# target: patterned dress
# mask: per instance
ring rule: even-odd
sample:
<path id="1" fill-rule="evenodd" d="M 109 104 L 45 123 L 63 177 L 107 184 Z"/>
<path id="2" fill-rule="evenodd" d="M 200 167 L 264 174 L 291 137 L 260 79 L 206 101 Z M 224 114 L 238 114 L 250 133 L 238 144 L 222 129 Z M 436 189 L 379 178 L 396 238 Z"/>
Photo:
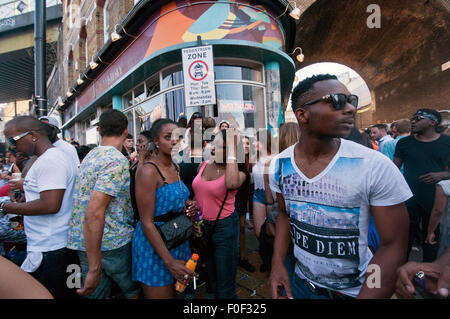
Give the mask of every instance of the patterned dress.
<path id="1" fill-rule="evenodd" d="M 143 283 L 148 286 L 155 287 L 162 287 L 174 283 L 174 279 L 171 273 L 165 265 L 163 261 L 154 249 L 143 232 L 140 220 L 136 227 L 132 242 L 132 277 L 133 281 L 138 281 Z M 171 211 L 181 211 L 184 206 L 184 202 L 189 198 L 189 190 L 182 181 L 183 194 L 181 194 L 180 184 L 177 180 L 176 182 L 162 186 L 156 190 L 154 217 L 163 215 Z M 188 260 L 192 254 L 188 240 L 181 245 L 169 251 L 176 260 Z M 155 225 L 161 225 L 161 222 L 155 222 Z"/>

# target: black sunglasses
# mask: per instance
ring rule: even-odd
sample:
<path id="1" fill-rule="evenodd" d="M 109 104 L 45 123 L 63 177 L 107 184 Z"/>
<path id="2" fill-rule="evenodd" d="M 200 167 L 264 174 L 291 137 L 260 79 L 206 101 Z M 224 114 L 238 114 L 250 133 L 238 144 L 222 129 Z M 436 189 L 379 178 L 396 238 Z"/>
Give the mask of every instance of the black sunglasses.
<path id="1" fill-rule="evenodd" d="M 336 110 L 340 110 L 344 109 L 347 103 L 351 104 L 352 106 L 357 107 L 358 105 L 358 96 L 352 94 L 348 95 L 340 93 L 331 93 L 320 98 L 303 104 L 302 106 L 304 106 L 314 104 L 321 101 L 324 101 L 332 104 L 333 108 Z"/>
<path id="2" fill-rule="evenodd" d="M 203 118 L 203 115 L 200 113 L 194 113 L 193 116 L 194 119 Z"/>

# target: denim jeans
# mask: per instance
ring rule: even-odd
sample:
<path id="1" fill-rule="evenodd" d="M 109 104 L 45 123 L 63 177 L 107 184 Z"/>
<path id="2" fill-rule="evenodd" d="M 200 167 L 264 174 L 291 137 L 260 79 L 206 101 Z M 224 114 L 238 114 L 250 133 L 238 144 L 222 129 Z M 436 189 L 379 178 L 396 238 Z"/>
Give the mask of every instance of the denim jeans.
<path id="1" fill-rule="evenodd" d="M 68 288 L 67 283 L 67 278 L 71 274 L 67 272 L 67 267 L 71 264 L 78 264 L 76 253 L 72 250 L 65 248 L 47 252 L 43 252 L 43 259 L 38 269 L 30 274 L 43 285 L 44 285 L 55 298 L 77 298 L 75 291 Z"/>
<path id="2" fill-rule="evenodd" d="M 208 295 L 220 299 L 237 299 L 236 288 L 236 279 L 239 256 L 239 217 L 236 210 L 232 215 L 217 221 L 217 225 L 213 234 L 212 239 L 214 246 L 212 254 L 205 259 L 207 274 L 207 278 L 206 287 Z M 205 229 L 207 232 L 212 229 L 215 221 L 205 221 Z"/>
<path id="3" fill-rule="evenodd" d="M 99 284 L 94 292 L 86 297 L 88 299 L 109 299 L 111 294 L 112 282 L 113 281 L 120 287 L 125 297 L 136 297 L 140 292 L 140 288 L 138 283 L 132 281 L 131 272 L 131 242 L 121 247 L 113 250 L 106 251 L 102 251 L 102 265 Z M 89 265 L 87 253 L 83 251 L 78 251 L 80 262 L 83 285 L 89 270 Z"/>

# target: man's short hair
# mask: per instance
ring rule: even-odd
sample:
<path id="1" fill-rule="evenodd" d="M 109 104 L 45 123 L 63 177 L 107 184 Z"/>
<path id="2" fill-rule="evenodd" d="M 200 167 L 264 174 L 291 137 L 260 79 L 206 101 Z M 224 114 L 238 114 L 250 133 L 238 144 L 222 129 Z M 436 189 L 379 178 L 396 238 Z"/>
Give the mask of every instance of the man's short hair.
<path id="1" fill-rule="evenodd" d="M 128 127 L 128 120 L 126 116 L 122 112 L 115 109 L 108 109 L 101 114 L 99 120 L 99 128 L 101 137 L 121 136 Z"/>
<path id="2" fill-rule="evenodd" d="M 375 127 L 379 129 L 382 129 L 387 132 L 387 125 L 385 124 L 376 124 L 371 127 Z"/>
<path id="3" fill-rule="evenodd" d="M 295 112 L 295 110 L 299 107 L 297 104 L 300 98 L 306 93 L 311 90 L 313 86 L 316 82 L 328 80 L 338 80 L 336 76 L 335 75 L 327 74 L 322 74 L 318 75 L 314 75 L 311 77 L 305 79 L 297 84 L 297 86 L 293 89 L 291 97 L 291 106 L 293 111 Z"/>
<path id="4" fill-rule="evenodd" d="M 43 123 L 36 118 L 31 116 L 19 116 L 11 120 L 6 123 L 6 126 L 12 125 L 14 124 L 16 129 L 20 132 L 23 133 L 29 131 L 35 131 L 39 132 L 40 135 L 46 136 L 46 132 L 45 130 L 44 123 Z"/>
<path id="5" fill-rule="evenodd" d="M 407 119 L 402 119 L 395 122 L 395 126 L 399 134 L 406 134 L 411 132 L 411 124 L 409 120 Z"/>

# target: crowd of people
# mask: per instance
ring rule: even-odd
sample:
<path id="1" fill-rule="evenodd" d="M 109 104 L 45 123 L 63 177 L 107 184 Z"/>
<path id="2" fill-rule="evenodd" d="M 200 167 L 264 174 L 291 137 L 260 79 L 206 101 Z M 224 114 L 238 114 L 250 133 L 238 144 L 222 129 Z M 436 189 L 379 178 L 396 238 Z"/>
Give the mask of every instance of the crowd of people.
<path id="1" fill-rule="evenodd" d="M 27 245 L 21 257 L 5 255 L 31 277 L 0 257 L 0 283 L 11 285 L 5 275 L 5 269 L 21 282 L 29 282 L 28 296 L 102 299 L 111 297 L 114 286 L 126 298 L 177 298 L 174 282 L 206 281 L 206 298 L 236 299 L 236 275 L 239 266 L 252 273 L 256 270 L 246 257 L 245 232 L 247 215 L 252 216 L 254 233 L 258 241 L 262 272 L 269 272 L 268 285 L 273 298 L 321 299 L 374 298 L 391 298 L 395 291 L 401 296 L 412 297 L 415 291 L 414 279 L 421 271 L 426 275 L 429 293 L 447 298 L 450 281 L 450 234 L 448 225 L 450 186 L 450 139 L 439 112 L 432 109 L 420 109 L 409 119 L 401 119 L 389 125 L 377 124 L 361 132 L 354 126 L 358 99 L 333 75 L 317 75 L 302 81 L 293 90 L 291 100 L 297 123 L 285 123 L 275 130 L 262 129 L 247 135 L 225 120 L 218 123 L 199 112 L 175 122 L 169 119 L 157 119 L 148 130 L 139 133 L 135 149 L 126 116 L 118 110 L 110 109 L 101 114 L 98 126 L 101 142 L 98 147 L 73 145 L 58 138 L 58 124 L 50 117 L 20 116 L 6 123 L 4 133 L 10 146 L 2 177 L 8 180 L 1 204 L 0 240 L 15 245 Z M 174 246 L 168 243 L 163 227 L 184 215 L 188 219 L 192 233 Z M 79 264 L 82 284 L 75 289 L 67 284 L 67 268 Z M 423 263 L 407 262 L 410 250 L 419 246 L 423 252 Z M 194 252 L 201 255 L 194 272 L 184 265 Z M 374 288 L 367 280 L 375 264 L 380 273 Z M 11 216 L 23 216 L 23 229 L 12 224 Z M 184 298 L 196 298 L 195 292 L 190 284 L 184 293 Z M 7 294 L 0 289 L 0 296 Z"/>

